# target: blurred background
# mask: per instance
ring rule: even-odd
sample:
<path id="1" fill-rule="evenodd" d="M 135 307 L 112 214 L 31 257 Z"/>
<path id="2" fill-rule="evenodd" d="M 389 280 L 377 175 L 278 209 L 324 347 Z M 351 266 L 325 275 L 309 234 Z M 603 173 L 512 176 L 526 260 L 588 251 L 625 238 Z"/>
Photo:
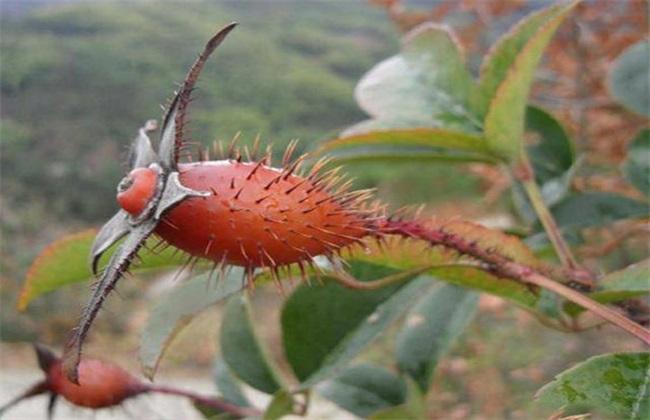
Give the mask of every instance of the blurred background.
<path id="1" fill-rule="evenodd" d="M 15 391 L 22 371 L 30 372 L 37 368 L 28 343 L 36 339 L 59 348 L 87 294 L 87 285 L 69 287 L 33 302 L 26 313 L 15 312 L 16 297 L 29 264 L 47 243 L 67 233 L 99 225 L 116 211 L 115 186 L 123 175 L 126 150 L 144 120 L 161 117 L 162 107 L 209 36 L 230 20 L 241 23 L 207 65 L 190 111 L 192 140 L 208 145 L 215 140 L 228 141 L 239 132 L 243 143 L 250 143 L 258 133 L 265 144 L 272 143 L 279 157 L 288 141 L 300 138 L 299 151 L 307 151 L 365 116 L 352 98 L 355 84 L 375 63 L 398 52 L 401 33 L 426 20 L 444 22 L 456 30 L 465 48 L 470 67 L 476 75 L 482 58 L 493 41 L 522 16 L 550 2 L 544 0 L 374 1 L 145 1 L 5 0 L 0 3 L 1 154 L 0 351 L 2 390 Z M 549 109 L 569 127 L 577 148 L 587 161 L 573 187 L 635 195 L 619 177 L 616 167 L 625 156 L 626 143 L 646 121 L 612 105 L 604 84 L 607 65 L 627 47 L 648 34 L 646 3 L 639 1 L 586 1 L 560 30 L 538 75 L 533 101 Z M 569 364 L 607 350 L 615 342 L 619 351 L 628 341 L 614 330 L 605 336 L 594 331 L 571 337 L 538 327 L 532 317 L 490 296 L 481 300 L 481 312 L 458 347 L 442 365 L 428 403 L 445 418 L 525 418 L 532 392 Z M 347 168 L 359 187 L 377 187 L 379 196 L 393 208 L 411 204 L 427 203 L 426 213 L 460 215 L 504 227 L 509 226 L 510 196 L 504 195 L 508 182 L 496 168 L 485 166 L 405 162 L 386 165 L 356 164 Z M 113 296 L 89 343 L 89 353 L 103 355 L 109 345 L 112 359 L 137 371 L 137 333 L 147 315 L 148 301 L 168 286 L 164 279 L 137 278 L 120 283 L 119 295 Z M 164 363 L 163 375 L 206 379 L 216 347 L 213 331 L 219 315 L 216 309 L 199 318 L 173 345 Z M 279 341 L 275 309 L 281 297 L 270 289 L 254 296 L 264 338 Z M 637 256 L 639 243 L 629 243 L 611 259 L 611 269 Z M 597 231 L 593 235 L 614 236 L 614 231 Z M 381 352 L 366 357 L 381 358 Z"/>

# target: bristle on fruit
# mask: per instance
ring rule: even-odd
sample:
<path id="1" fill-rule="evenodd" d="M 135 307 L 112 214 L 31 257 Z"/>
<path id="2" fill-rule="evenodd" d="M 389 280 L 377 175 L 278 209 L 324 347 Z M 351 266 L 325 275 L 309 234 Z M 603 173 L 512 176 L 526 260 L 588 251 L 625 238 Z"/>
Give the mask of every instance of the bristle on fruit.
<path id="1" fill-rule="evenodd" d="M 373 221 L 382 211 L 382 206 L 368 202 L 372 194 L 370 190 L 350 191 L 351 182 L 341 180 L 338 168 L 325 170 L 330 160 L 321 158 L 305 175 L 300 171 L 306 160 L 304 155 L 291 161 L 297 142 L 291 142 L 284 153 L 282 169 L 269 166 L 271 151 L 267 149 L 266 154 L 255 161 L 244 161 L 243 155 L 254 156 L 259 148 L 258 140 L 251 151 L 242 154 L 236 144 L 237 136 L 219 160 L 206 160 L 205 150 L 198 151 L 203 158 L 196 162 L 179 164 L 180 180 L 183 185 L 194 190 L 211 192 L 209 196 L 186 199 L 164 215 L 155 232 L 168 243 L 196 257 L 213 261 L 219 267 L 234 265 L 245 267 L 250 273 L 259 268 L 269 268 L 273 274 L 280 268 L 295 264 L 304 272 L 305 264 L 309 265 L 314 257 L 319 255 L 334 256 L 353 244 L 362 244 L 364 237 L 371 235 L 376 231 Z M 216 146 L 212 150 L 223 151 L 224 147 Z"/>

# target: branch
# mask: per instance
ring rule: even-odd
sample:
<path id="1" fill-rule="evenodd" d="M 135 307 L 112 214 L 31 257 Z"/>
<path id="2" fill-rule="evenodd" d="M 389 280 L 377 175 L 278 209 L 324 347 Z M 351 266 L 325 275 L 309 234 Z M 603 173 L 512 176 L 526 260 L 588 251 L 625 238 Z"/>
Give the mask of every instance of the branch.
<path id="1" fill-rule="evenodd" d="M 154 392 L 185 397 L 198 404 L 212 408 L 219 411 L 231 414 L 237 417 L 261 417 L 263 413 L 254 408 L 246 407 L 241 407 L 226 401 L 224 399 L 216 397 L 208 397 L 193 392 L 161 385 L 147 385 L 146 391 L 150 392 Z"/>
<path id="2" fill-rule="evenodd" d="M 533 268 L 513 261 L 495 251 L 483 249 L 475 242 L 469 242 L 460 236 L 440 229 L 431 229 L 413 221 L 396 221 L 388 220 L 383 228 L 386 233 L 399 235 L 427 241 L 433 245 L 441 245 L 477 259 L 487 264 L 491 272 L 502 277 L 511 278 L 527 284 L 531 284 L 551 291 L 571 301 L 635 336 L 646 344 L 650 346 L 650 330 L 647 329 L 607 307 L 568 287 L 540 273 Z"/>
<path id="3" fill-rule="evenodd" d="M 544 228 L 561 262 L 563 267 L 573 270 L 579 269 L 579 265 L 573 255 L 569 246 L 564 239 L 555 220 L 544 202 L 539 186 L 535 183 L 534 171 L 525 152 L 522 155 L 520 162 L 521 167 L 516 171 L 513 174 L 522 184 L 531 204 Z"/>
<path id="4" fill-rule="evenodd" d="M 452 263 L 450 264 L 433 264 L 404 271 L 375 280 L 371 281 L 359 281 L 343 270 L 337 270 L 332 273 L 343 286 L 353 289 L 362 290 L 375 290 L 410 279 L 414 276 L 433 270 L 440 268 L 459 267 L 469 267 L 480 268 L 481 266 L 477 264 L 463 263 Z"/>
<path id="5" fill-rule="evenodd" d="M 650 330 L 645 328 L 620 314 L 580 293 L 562 284 L 533 271 L 528 267 L 516 263 L 510 262 L 504 267 L 504 271 L 512 273 L 509 277 L 515 278 L 523 282 L 535 285 L 553 292 L 587 309 L 607 321 L 614 324 L 632 334 L 643 341 L 646 345 L 650 345 Z"/>

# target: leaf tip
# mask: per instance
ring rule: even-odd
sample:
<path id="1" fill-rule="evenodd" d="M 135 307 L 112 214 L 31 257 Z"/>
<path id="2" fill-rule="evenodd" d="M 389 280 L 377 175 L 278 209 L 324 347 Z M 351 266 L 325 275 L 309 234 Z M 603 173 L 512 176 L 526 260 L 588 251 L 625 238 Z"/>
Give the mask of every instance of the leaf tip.
<path id="1" fill-rule="evenodd" d="M 93 227 L 82 231 L 67 235 L 47 245 L 39 255 L 34 260 L 28 269 L 23 281 L 23 285 L 19 294 L 16 305 L 16 309 L 20 312 L 25 311 L 30 302 L 39 295 L 34 286 L 40 279 L 42 268 L 46 266 L 50 259 L 56 256 L 57 251 L 74 242 L 86 240 L 95 236 L 97 232 Z"/>

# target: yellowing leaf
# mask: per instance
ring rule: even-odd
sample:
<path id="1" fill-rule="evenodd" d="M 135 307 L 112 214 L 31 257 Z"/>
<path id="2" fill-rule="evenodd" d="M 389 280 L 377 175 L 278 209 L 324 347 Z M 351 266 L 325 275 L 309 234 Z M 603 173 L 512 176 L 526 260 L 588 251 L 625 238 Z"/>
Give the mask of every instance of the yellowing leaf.
<path id="1" fill-rule="evenodd" d="M 503 82 L 515 60 L 525 46 L 544 24 L 562 8 L 561 3 L 530 14 L 513 27 L 492 46 L 482 62 L 476 93 L 472 98 L 476 108 L 484 115 L 499 86 Z"/>
<path id="2" fill-rule="evenodd" d="M 465 241 L 477 243 L 482 249 L 491 249 L 517 262 L 533 267 L 539 267 L 541 264 L 540 260 L 536 257 L 531 249 L 515 236 L 507 234 L 495 229 L 491 229 L 477 223 L 463 220 L 434 220 L 430 225 L 433 229 L 442 230 L 454 234 L 461 238 Z"/>
<path id="3" fill-rule="evenodd" d="M 494 158 L 489 153 L 485 139 L 479 135 L 472 134 L 440 128 L 432 128 L 421 127 L 417 128 L 409 128 L 361 132 L 333 140 L 324 144 L 321 150 L 338 159 L 353 159 L 357 157 L 367 159 L 375 156 L 389 158 L 391 154 L 410 153 L 416 158 L 420 152 L 433 159 L 494 162 Z M 383 148 L 389 148 L 389 154 L 381 154 Z"/>
<path id="4" fill-rule="evenodd" d="M 68 235 L 48 245 L 34 261 L 29 269 L 25 278 L 17 304 L 17 309 L 21 311 L 25 309 L 32 300 L 41 295 L 51 292 L 68 285 L 83 282 L 93 278 L 88 262 L 88 258 L 93 240 L 97 232 L 94 228 Z M 153 254 L 144 247 L 139 253 L 142 261 L 133 265 L 131 271 L 135 272 L 174 267 L 183 263 L 182 255 L 170 249 Z M 104 254 L 102 261 L 107 261 L 117 247 L 115 245 Z M 150 240 L 149 246 L 155 242 Z"/>
<path id="5" fill-rule="evenodd" d="M 502 297 L 530 311 L 537 312 L 537 305 L 541 295 L 520 281 L 496 276 L 478 267 L 467 265 L 467 258 L 460 256 L 454 251 L 437 247 L 433 248 L 423 241 L 398 239 L 389 237 L 384 242 L 382 250 L 371 247 L 372 253 L 355 252 L 352 258 L 358 261 L 366 261 L 404 270 L 434 265 L 427 272 L 438 280 Z M 487 228 L 475 223 L 464 221 L 447 220 L 431 222 L 430 227 L 461 235 L 468 241 L 474 241 L 483 248 L 495 250 L 520 263 L 539 268 L 543 263 L 537 259 L 530 249 L 517 238 L 499 231 Z"/>
<path id="6" fill-rule="evenodd" d="M 25 309 L 31 300 L 40 295 L 57 289 L 68 284 L 85 280 L 92 277 L 87 261 L 90 246 L 96 233 L 95 229 L 91 229 L 66 236 L 48 245 L 37 257 L 29 268 L 18 299 L 17 308 L 21 311 Z"/>
<path id="7" fill-rule="evenodd" d="M 578 2 L 573 2 L 567 5 L 553 6 L 540 14 L 534 15 L 518 27 L 519 32 L 515 31 L 513 35 L 517 39 L 521 37 L 528 38 L 521 46 L 521 50 L 514 56 L 514 60 L 506 60 L 503 68 L 499 67 L 499 72 L 506 75 L 498 85 L 490 102 L 484 124 L 485 135 L 489 145 L 493 152 L 510 162 L 514 161 L 522 151 L 526 107 L 529 93 L 536 69 L 545 48 L 558 27 L 568 13 Z M 485 83 L 491 85 L 500 78 L 496 77 Z M 528 33 L 533 29 L 531 25 L 536 27 L 532 34 Z M 535 25 L 530 24 L 535 21 Z"/>

